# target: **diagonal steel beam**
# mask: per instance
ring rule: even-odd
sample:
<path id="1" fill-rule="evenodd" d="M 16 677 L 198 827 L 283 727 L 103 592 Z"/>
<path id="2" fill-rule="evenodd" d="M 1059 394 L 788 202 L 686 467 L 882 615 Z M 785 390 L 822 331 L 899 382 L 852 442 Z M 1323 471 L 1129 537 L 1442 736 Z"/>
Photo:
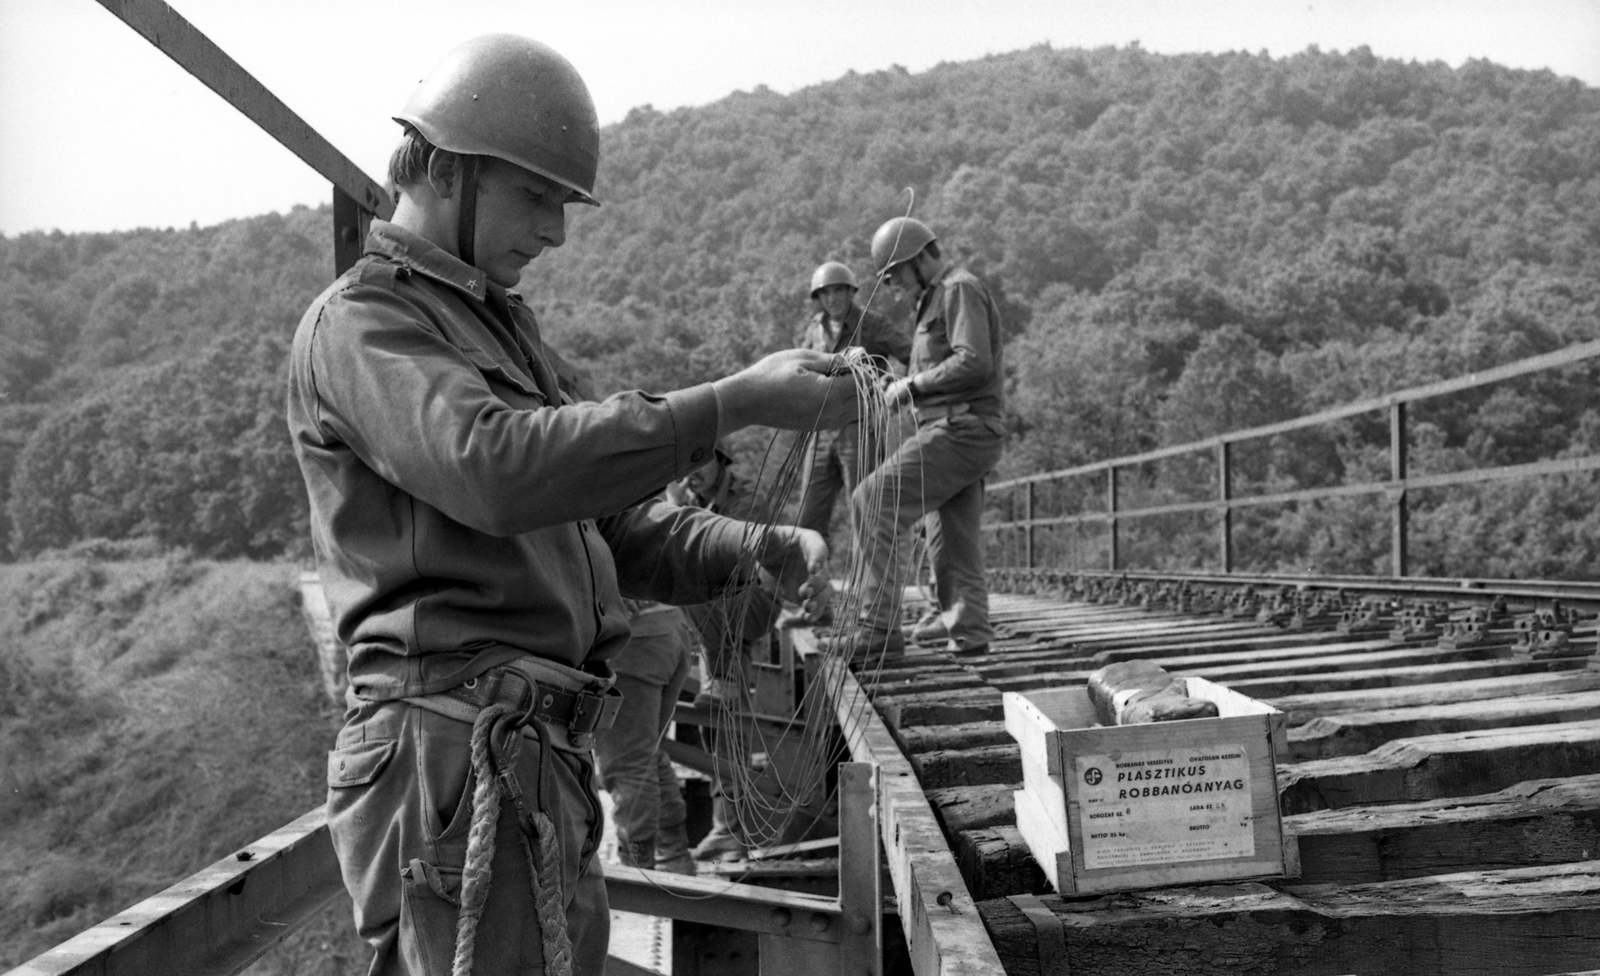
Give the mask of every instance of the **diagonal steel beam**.
<path id="1" fill-rule="evenodd" d="M 382 188 L 212 41 L 162 0 L 98 0 L 102 5 L 318 172 L 362 209 L 386 220 L 393 212 L 393 202 Z"/>

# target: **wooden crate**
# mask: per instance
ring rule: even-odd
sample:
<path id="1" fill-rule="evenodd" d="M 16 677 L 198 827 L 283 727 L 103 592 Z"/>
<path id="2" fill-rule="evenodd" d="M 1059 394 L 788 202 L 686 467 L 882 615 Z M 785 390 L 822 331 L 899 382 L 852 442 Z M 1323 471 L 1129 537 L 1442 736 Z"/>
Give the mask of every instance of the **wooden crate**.
<path id="1" fill-rule="evenodd" d="M 1295 839 L 1283 834 L 1276 784 L 1277 755 L 1287 754 L 1282 712 L 1202 678 L 1186 677 L 1188 696 L 1216 702 L 1219 717 L 1123 726 L 1099 726 L 1087 689 L 1083 686 L 1003 695 L 1007 729 L 1021 746 L 1024 789 L 1014 793 L 1018 829 L 1058 893 L 1087 894 L 1195 883 L 1298 876 L 1299 858 Z"/>

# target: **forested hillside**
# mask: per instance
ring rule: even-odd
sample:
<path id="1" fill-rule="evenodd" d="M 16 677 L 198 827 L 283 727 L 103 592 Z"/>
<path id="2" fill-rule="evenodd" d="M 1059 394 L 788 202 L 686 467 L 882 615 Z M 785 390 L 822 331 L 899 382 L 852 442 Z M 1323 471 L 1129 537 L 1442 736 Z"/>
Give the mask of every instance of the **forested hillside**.
<path id="1" fill-rule="evenodd" d="M 0 972 L 22 962 L 293 820 L 325 800 L 326 753 L 340 715 L 321 687 L 312 644 L 295 601 L 298 569 L 287 563 L 201 561 L 144 543 L 93 542 L 44 559 L 0 567 L 0 772 L 0 862 L 6 865 L 7 883 L 0 892 Z M 363 953 L 352 928 L 348 903 L 338 902 L 318 922 L 250 971 L 255 976 L 328 976 L 357 972 Z"/>
<path id="2" fill-rule="evenodd" d="M 592 373 L 600 390 L 674 388 L 723 374 L 791 341 L 814 265 L 841 258 L 865 276 L 871 230 L 912 203 L 955 255 L 997 287 L 1006 315 L 1013 435 L 1001 475 L 1058 468 L 1282 418 L 1600 337 L 1600 93 L 1572 80 L 1473 61 L 1459 69 L 1378 59 L 1367 52 L 1158 56 L 1136 48 L 1085 50 L 1038 48 L 925 71 L 854 74 L 786 96 L 762 89 L 668 114 L 641 107 L 603 132 L 598 210 L 573 209 L 566 246 L 534 262 L 522 283 L 552 342 Z M 303 502 L 278 415 L 285 338 L 331 269 L 328 214 L 300 210 L 200 229 L 0 239 L 0 483 L 9 489 L 0 543 L 13 558 L 96 536 L 148 535 L 205 555 L 270 557 L 302 546 Z M 1416 571 L 1450 574 L 1592 576 L 1597 566 L 1592 481 L 1576 477 L 1499 490 L 1418 498 Z M 1595 370 L 1578 370 L 1450 401 L 1417 417 L 1413 465 L 1430 471 L 1600 450 Z M 1251 568 L 1382 572 L 1382 510 L 1367 505 L 1270 513 Z M 1352 423 L 1245 467 L 1250 485 L 1280 488 L 1367 477 L 1384 467 L 1382 425 Z M 881 294 L 873 306 L 903 315 Z"/>

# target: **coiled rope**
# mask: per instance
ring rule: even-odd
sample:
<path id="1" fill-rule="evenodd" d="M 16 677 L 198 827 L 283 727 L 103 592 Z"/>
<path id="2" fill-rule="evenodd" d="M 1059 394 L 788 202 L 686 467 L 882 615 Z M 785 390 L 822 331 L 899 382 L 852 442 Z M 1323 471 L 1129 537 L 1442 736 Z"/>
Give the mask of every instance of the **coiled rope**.
<path id="1" fill-rule="evenodd" d="M 572 976 L 573 952 L 566 924 L 565 896 L 562 889 L 560 852 L 554 825 L 543 808 L 546 793 L 541 782 L 540 808 L 528 813 L 514 768 L 522 746 L 524 714 L 507 704 L 485 706 L 474 722 L 470 743 L 470 755 L 474 781 L 472 811 L 462 883 L 452 976 L 472 976 L 478 927 L 490 889 L 502 795 L 514 803 L 540 931 L 545 971 L 550 976 Z M 541 770 L 547 762 L 549 743 L 536 722 L 532 724 L 539 736 Z"/>

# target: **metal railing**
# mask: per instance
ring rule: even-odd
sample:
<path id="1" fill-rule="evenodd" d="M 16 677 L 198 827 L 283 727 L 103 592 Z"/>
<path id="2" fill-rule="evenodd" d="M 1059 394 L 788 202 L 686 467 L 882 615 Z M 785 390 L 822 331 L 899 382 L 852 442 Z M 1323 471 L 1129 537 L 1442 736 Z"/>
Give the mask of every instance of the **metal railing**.
<path id="1" fill-rule="evenodd" d="M 1195 513 L 1216 519 L 1215 565 L 1223 574 L 1235 573 L 1235 513 L 1245 509 L 1369 495 L 1386 495 L 1389 507 L 1391 578 L 1407 577 L 1410 569 L 1410 497 L 1414 491 L 1600 469 L 1600 454 L 1440 473 L 1412 474 L 1410 470 L 1409 408 L 1420 402 L 1600 357 L 1599 339 L 1486 370 L 1351 403 L 1295 419 L 1222 434 L 1207 439 L 1085 465 L 1006 480 L 989 485 L 990 511 L 1001 510 L 1013 517 L 986 521 L 983 528 L 991 544 L 991 568 L 1039 570 L 1039 530 L 1051 527 L 1091 525 L 1103 528 L 1107 570 L 1125 570 L 1120 529 L 1129 520 Z M 1236 446 L 1380 411 L 1387 412 L 1389 479 L 1255 494 L 1237 494 L 1233 483 Z M 1215 470 L 1213 499 L 1133 507 L 1123 506 L 1125 474 L 1165 459 L 1210 454 Z M 1103 478 L 1104 510 L 1038 515 L 1040 486 L 1088 477 Z"/>

